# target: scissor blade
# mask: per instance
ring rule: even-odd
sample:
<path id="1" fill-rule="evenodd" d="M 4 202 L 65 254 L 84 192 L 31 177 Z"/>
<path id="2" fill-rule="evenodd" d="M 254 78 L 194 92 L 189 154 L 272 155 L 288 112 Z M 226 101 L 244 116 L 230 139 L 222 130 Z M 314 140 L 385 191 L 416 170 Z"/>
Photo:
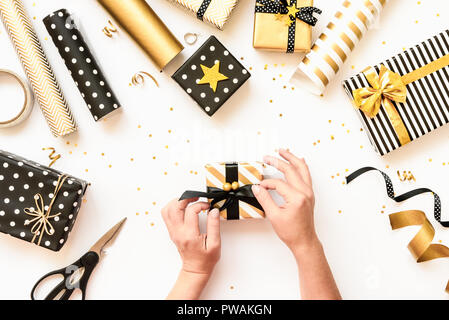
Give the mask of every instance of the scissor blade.
<path id="1" fill-rule="evenodd" d="M 107 244 L 117 236 L 120 230 L 127 218 L 124 218 L 118 223 L 113 227 L 98 240 L 90 250 L 91 251 L 96 252 L 100 257 L 103 250 Z"/>

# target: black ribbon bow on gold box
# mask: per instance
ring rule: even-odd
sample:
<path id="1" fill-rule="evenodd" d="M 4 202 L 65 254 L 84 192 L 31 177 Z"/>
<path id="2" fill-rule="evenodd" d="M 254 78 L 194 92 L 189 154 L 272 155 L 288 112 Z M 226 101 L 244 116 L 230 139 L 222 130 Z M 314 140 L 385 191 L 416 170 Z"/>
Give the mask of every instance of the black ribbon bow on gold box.
<path id="1" fill-rule="evenodd" d="M 297 20 L 298 19 L 311 26 L 315 26 L 318 20 L 318 19 L 312 15 L 315 13 L 321 14 L 322 10 L 312 6 L 302 7 L 297 8 L 297 0 L 289 0 L 291 1 L 283 0 L 276 1 L 268 0 L 256 0 L 255 13 L 265 13 L 276 14 L 276 20 L 283 21 L 288 26 L 288 30 L 287 53 L 292 53 L 295 51 L 295 47 Z"/>
<path id="2" fill-rule="evenodd" d="M 252 184 L 250 181 L 262 180 L 261 170 L 257 170 L 255 165 L 248 163 L 227 163 L 225 164 L 207 165 L 206 169 L 208 173 L 207 186 L 207 192 L 193 191 L 185 191 L 179 200 L 198 198 L 206 198 L 210 200 L 211 204 L 211 208 L 218 208 L 222 213 L 222 217 L 228 220 L 233 220 L 257 218 L 264 218 L 263 209 L 255 197 L 252 191 Z M 250 205 L 244 209 L 241 202 Z M 223 166 L 225 171 L 224 175 L 220 172 Z M 217 186 L 218 182 L 223 184 L 221 188 Z M 242 168 L 239 173 L 239 164 Z"/>

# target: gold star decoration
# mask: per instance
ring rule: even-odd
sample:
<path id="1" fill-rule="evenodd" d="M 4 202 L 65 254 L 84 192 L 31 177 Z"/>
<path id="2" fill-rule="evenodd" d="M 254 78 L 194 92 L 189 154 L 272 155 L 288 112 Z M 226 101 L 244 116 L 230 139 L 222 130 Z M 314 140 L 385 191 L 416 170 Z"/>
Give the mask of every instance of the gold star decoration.
<path id="1" fill-rule="evenodd" d="M 290 16 L 296 18 L 296 12 L 297 14 L 300 10 L 295 6 L 297 5 L 292 5 L 288 7 L 287 6 L 288 12 L 288 16 Z"/>
<path id="2" fill-rule="evenodd" d="M 213 67 L 209 68 L 203 65 L 200 65 L 203 71 L 204 75 L 202 79 L 197 83 L 200 84 L 209 84 L 211 88 L 215 93 L 216 91 L 219 80 L 220 81 L 228 79 L 228 77 L 220 73 L 219 69 L 220 65 L 220 61 L 217 61 Z"/>

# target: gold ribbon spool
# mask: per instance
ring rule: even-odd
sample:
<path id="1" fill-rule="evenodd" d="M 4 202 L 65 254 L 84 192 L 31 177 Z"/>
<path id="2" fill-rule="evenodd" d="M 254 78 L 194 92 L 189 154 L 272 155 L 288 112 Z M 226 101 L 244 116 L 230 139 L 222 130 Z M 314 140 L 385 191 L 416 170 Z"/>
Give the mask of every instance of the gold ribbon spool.
<path id="1" fill-rule="evenodd" d="M 411 210 L 391 214 L 389 217 L 392 230 L 395 230 L 410 226 L 421 226 L 421 229 L 409 243 L 408 248 L 411 253 L 417 261 L 419 263 L 433 260 L 441 258 L 445 258 L 449 257 L 449 248 L 444 245 L 431 243 L 435 235 L 435 231 L 429 220 L 426 217 L 424 212 L 416 210 Z M 449 282 L 448 282 L 445 289 L 448 294 L 449 292 Z"/>
<path id="2" fill-rule="evenodd" d="M 26 220 L 24 224 L 26 226 L 32 224 L 31 231 L 33 235 L 31 242 L 32 243 L 39 237 L 36 244 L 40 246 L 44 233 L 50 236 L 54 234 L 55 230 L 49 220 L 61 215 L 61 213 L 51 215 L 51 211 L 58 194 L 64 183 L 67 179 L 69 177 L 65 175 L 61 175 L 58 179 L 53 195 L 53 197 L 46 210 L 45 207 L 42 195 L 38 193 L 34 197 L 36 208 L 25 208 L 24 211 L 27 215 L 34 217 L 32 220 Z"/>
<path id="3" fill-rule="evenodd" d="M 131 81 L 134 86 L 143 85 L 145 81 L 144 75 L 148 76 L 149 78 L 153 80 L 157 87 L 159 87 L 159 85 L 155 77 L 150 74 L 149 73 L 144 71 L 137 72 L 139 73 L 134 74 Z"/>
<path id="4" fill-rule="evenodd" d="M 401 118 L 398 111 L 395 107 L 393 102 L 401 103 L 405 103 L 407 98 L 407 90 L 406 86 L 411 83 L 423 78 L 449 65 L 449 54 L 401 77 L 400 75 L 388 69 L 383 65 L 381 65 L 379 75 L 372 66 L 363 71 L 363 73 L 371 86 L 353 90 L 354 102 L 355 106 L 366 114 L 370 118 L 376 117 L 382 105 L 385 109 L 391 123 L 399 139 L 401 145 L 405 145 L 411 141 L 410 137 L 404 123 Z"/>
<path id="5" fill-rule="evenodd" d="M 108 20 L 108 25 L 109 23 L 110 27 L 106 26 L 102 29 L 103 33 L 108 37 L 111 38 L 113 37 L 113 33 L 118 33 L 118 29 L 117 28 L 111 20 Z"/>
<path id="6" fill-rule="evenodd" d="M 0 69 L 0 74 L 4 74 L 12 77 L 18 81 L 22 88 L 24 93 L 24 102 L 23 106 L 17 115 L 10 119 L 0 119 L 0 129 L 15 126 L 19 124 L 29 117 L 31 113 L 34 103 L 33 95 L 29 86 L 26 81 L 22 79 L 19 75 L 9 70 Z"/>

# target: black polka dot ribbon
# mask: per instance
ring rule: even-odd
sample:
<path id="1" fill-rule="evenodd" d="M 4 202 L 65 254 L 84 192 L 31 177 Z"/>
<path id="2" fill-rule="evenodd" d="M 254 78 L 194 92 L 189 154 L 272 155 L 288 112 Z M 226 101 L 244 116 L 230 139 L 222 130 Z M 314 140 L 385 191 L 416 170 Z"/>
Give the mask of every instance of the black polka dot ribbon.
<path id="1" fill-rule="evenodd" d="M 292 22 L 289 27 L 288 34 L 287 53 L 293 53 L 295 48 L 296 22 L 296 18 L 312 26 L 315 26 L 318 20 L 317 18 L 313 16 L 313 13 L 321 14 L 323 11 L 315 7 L 300 7 L 302 8 L 297 8 L 298 10 L 295 15 L 289 15 L 289 17 Z M 297 3 L 297 0 L 290 0 L 290 4 L 285 0 L 278 0 L 274 1 L 270 0 L 256 0 L 255 13 L 289 14 L 289 8 L 293 6 L 296 7 Z"/>
<path id="2" fill-rule="evenodd" d="M 212 1 L 213 0 L 204 0 L 199 8 L 197 13 L 197 17 L 199 20 L 203 20 L 203 18 L 208 8 Z"/>
<path id="3" fill-rule="evenodd" d="M 73 79 L 88 107 L 95 121 L 97 121 L 119 108 L 120 104 L 104 76 L 94 56 L 76 25 L 72 16 L 66 9 L 61 9 L 47 16 L 43 21 L 47 30 L 65 63 Z"/>
<path id="4" fill-rule="evenodd" d="M 378 169 L 371 167 L 364 167 L 354 172 L 346 178 L 347 184 L 351 183 L 355 179 L 364 174 L 371 171 L 377 171 L 381 173 L 385 181 L 387 194 L 389 198 L 399 203 L 407 200 L 418 195 L 426 193 L 432 193 L 434 197 L 434 216 L 437 222 L 438 222 L 444 227 L 449 227 L 449 221 L 441 221 L 441 201 L 439 196 L 434 192 L 430 189 L 426 188 L 421 188 L 413 190 L 398 196 L 395 196 L 393 185 L 391 180 L 387 174 Z"/>

